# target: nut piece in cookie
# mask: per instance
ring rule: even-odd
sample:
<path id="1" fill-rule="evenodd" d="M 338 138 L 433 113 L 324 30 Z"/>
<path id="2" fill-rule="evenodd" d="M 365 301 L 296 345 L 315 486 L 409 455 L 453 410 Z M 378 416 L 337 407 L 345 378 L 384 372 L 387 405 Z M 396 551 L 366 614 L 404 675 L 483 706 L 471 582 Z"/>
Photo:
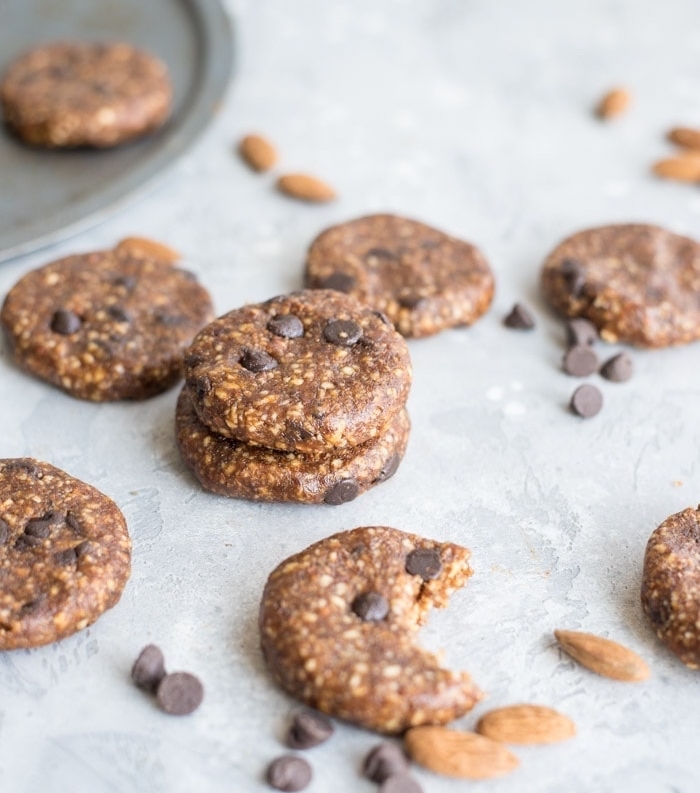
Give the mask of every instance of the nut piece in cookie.
<path id="1" fill-rule="evenodd" d="M 690 342 L 700 338 L 700 243 L 655 226 L 638 224 L 600 227 L 578 233 L 564 240 L 546 259 L 541 276 L 543 293 L 556 310 L 570 317 L 585 317 L 595 324 L 603 340 L 610 342 L 625 342 L 642 347 L 657 348 Z"/>
<path id="2" fill-rule="evenodd" d="M 15 361 L 26 370 L 77 398 L 95 401 L 107 401 L 148 398 L 173 386 L 182 376 L 183 353 L 194 336 L 213 316 L 212 299 L 194 275 L 163 260 L 164 254 L 152 255 L 146 250 L 120 244 L 116 249 L 66 257 L 28 273 L 8 292 L 0 313 L 0 321 Z"/>
<path id="3" fill-rule="evenodd" d="M 0 650 L 40 646 L 63 638 L 90 625 L 105 611 L 117 603 L 130 572 L 130 540 L 124 517 L 113 501 L 93 487 L 46 463 L 29 458 L 0 459 Z"/>
<path id="4" fill-rule="evenodd" d="M 164 123 L 170 112 L 172 91 L 165 63 L 153 56 L 124 43 L 57 42 L 39 47 L 23 54 L 10 65 L 0 84 L 0 99 L 6 125 L 20 138 L 31 145 L 49 147 L 111 147 L 154 131 Z"/>
<path id="5" fill-rule="evenodd" d="M 380 214 L 360 218 L 330 228 L 317 237 L 310 247 L 306 261 L 305 281 L 308 287 L 333 289 L 350 294 L 361 302 L 384 313 L 403 336 L 410 337 L 425 337 L 455 326 L 472 325 L 490 306 L 494 290 L 494 279 L 488 264 L 483 256 L 474 246 L 417 221 L 388 214 Z"/>
<path id="6" fill-rule="evenodd" d="M 273 677 L 287 692 L 312 708 L 376 731 L 393 735 L 420 724 L 445 724 L 469 711 L 482 696 L 467 674 L 442 669 L 435 655 L 417 645 L 415 638 L 431 607 L 445 607 L 451 593 L 464 585 L 471 574 L 468 549 L 449 543 L 440 543 L 388 527 L 365 527 L 335 534 L 281 563 L 268 578 L 261 604 L 259 622 L 263 654 Z M 363 615 L 353 604 L 371 592 L 387 602 L 389 610 L 382 619 Z"/>
<path id="7" fill-rule="evenodd" d="M 660 640 L 690 668 L 700 670 L 700 509 L 689 508 L 666 519 L 651 535 L 648 541 L 644 559 L 641 596 L 643 609 Z"/>

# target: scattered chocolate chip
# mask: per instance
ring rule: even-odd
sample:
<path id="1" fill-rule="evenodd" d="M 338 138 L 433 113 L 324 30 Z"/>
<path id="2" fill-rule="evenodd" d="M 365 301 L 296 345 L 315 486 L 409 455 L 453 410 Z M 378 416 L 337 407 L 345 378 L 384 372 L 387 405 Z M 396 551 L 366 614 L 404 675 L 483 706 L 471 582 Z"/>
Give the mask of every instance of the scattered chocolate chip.
<path id="1" fill-rule="evenodd" d="M 567 374 L 577 377 L 585 377 L 597 371 L 599 364 L 597 355 L 591 347 L 586 345 L 578 345 L 569 348 L 563 358 L 563 369 Z"/>
<path id="2" fill-rule="evenodd" d="M 634 367 L 632 358 L 627 352 L 623 352 L 614 356 L 604 363 L 599 373 L 605 378 L 614 382 L 624 382 L 630 379 L 634 372 Z"/>
<path id="3" fill-rule="evenodd" d="M 425 303 L 427 299 L 423 296 L 414 294 L 405 294 L 398 297 L 398 302 L 400 306 L 411 310 L 416 308 Z"/>
<path id="4" fill-rule="evenodd" d="M 379 793 L 423 793 L 423 789 L 417 781 L 407 773 L 403 774 L 395 775 L 388 778 L 384 781 L 379 789 Z"/>
<path id="5" fill-rule="evenodd" d="M 585 282 L 584 266 L 578 260 L 572 259 L 566 259 L 562 262 L 561 271 L 568 289 L 574 297 L 579 297 L 582 293 Z"/>
<path id="6" fill-rule="evenodd" d="M 78 556 L 74 548 L 69 548 L 62 551 L 55 553 L 54 556 L 55 563 L 60 566 L 67 566 L 73 564 L 77 561 Z"/>
<path id="7" fill-rule="evenodd" d="M 598 332 L 596 327 L 590 320 L 583 318 L 574 318 L 568 320 L 566 325 L 567 331 L 567 343 L 569 347 L 583 345 L 591 346 L 598 340 Z"/>
<path id="8" fill-rule="evenodd" d="M 70 335 L 77 332 L 82 327 L 82 322 L 79 316 L 70 310 L 64 309 L 59 309 L 53 313 L 50 325 L 51 330 L 62 335 Z"/>
<path id="9" fill-rule="evenodd" d="M 9 531 L 9 526 L 6 521 L 0 518 L 0 545 L 4 544 L 8 541 L 9 537 L 10 529 Z"/>
<path id="10" fill-rule="evenodd" d="M 115 305 L 109 305 L 106 310 L 107 315 L 112 319 L 117 322 L 122 322 L 127 323 L 131 321 L 131 317 L 127 311 L 123 308 L 119 306 Z"/>
<path id="11" fill-rule="evenodd" d="M 351 275 L 338 271 L 336 271 L 326 278 L 321 283 L 321 288 L 333 290 L 346 293 L 351 291 L 354 287 L 356 283 L 356 279 Z"/>
<path id="12" fill-rule="evenodd" d="M 393 743 L 383 742 L 374 747 L 365 758 L 363 765 L 363 773 L 371 780 L 380 784 L 390 777 L 406 774 L 409 768 L 408 759 L 400 747 Z"/>
<path id="13" fill-rule="evenodd" d="M 334 726 L 330 718 L 314 710 L 304 709 L 295 712 L 287 735 L 287 745 L 293 749 L 308 749 L 324 742 L 334 733 Z"/>
<path id="14" fill-rule="evenodd" d="M 351 607 L 353 612 L 364 621 L 373 622 L 383 621 L 389 612 L 389 604 L 386 598 L 378 592 L 366 592 L 358 595 L 354 598 Z"/>
<path id="15" fill-rule="evenodd" d="M 515 303 L 509 314 L 504 319 L 504 325 L 512 329 L 528 330 L 534 328 L 535 324 L 534 319 L 532 315 L 527 308 L 520 303 Z"/>
<path id="16" fill-rule="evenodd" d="M 349 478 L 340 481 L 335 484 L 329 489 L 324 498 L 324 502 L 331 505 L 339 505 L 353 500 L 359 495 L 359 484 L 355 479 Z"/>
<path id="17" fill-rule="evenodd" d="M 312 778 L 311 766 L 303 758 L 290 755 L 284 755 L 274 760 L 268 767 L 266 774 L 266 779 L 270 786 L 281 791 L 299 791 L 305 788 L 310 782 Z"/>
<path id="18" fill-rule="evenodd" d="M 148 644 L 141 652 L 132 666 L 131 675 L 132 680 L 138 687 L 150 692 L 155 693 L 166 674 L 163 653 L 156 645 Z"/>
<path id="19" fill-rule="evenodd" d="M 407 555 L 405 568 L 408 573 L 412 575 L 419 575 L 425 580 L 432 580 L 438 577 L 442 569 L 442 564 L 439 550 L 435 548 L 419 548 L 412 551 Z"/>
<path id="20" fill-rule="evenodd" d="M 256 373 L 273 370 L 278 367 L 278 362 L 264 351 L 256 349 L 245 349 L 239 361 L 244 368 L 251 372 Z"/>
<path id="21" fill-rule="evenodd" d="M 196 676 L 186 672 L 175 672 L 164 676 L 158 685 L 156 694 L 159 705 L 166 712 L 175 715 L 186 715 L 197 709 L 202 702 L 204 693 L 202 684 Z"/>
<path id="22" fill-rule="evenodd" d="M 323 335 L 327 342 L 340 346 L 352 346 L 358 342 L 363 334 L 361 326 L 357 323 L 351 320 L 331 320 L 325 326 L 323 330 Z"/>
<path id="23" fill-rule="evenodd" d="M 376 481 L 379 482 L 385 481 L 393 476 L 397 471 L 401 461 L 400 455 L 394 453 L 385 464 Z"/>
<path id="24" fill-rule="evenodd" d="M 597 414 L 602 407 L 603 399 L 601 392 L 594 386 L 586 384 L 581 386 L 575 390 L 571 398 L 570 406 L 573 412 L 584 418 L 588 418 Z"/>
<path id="25" fill-rule="evenodd" d="M 302 337 L 304 334 L 304 327 L 302 322 L 295 314 L 278 314 L 271 318 L 267 325 L 267 329 L 272 333 L 280 337 L 290 339 Z"/>

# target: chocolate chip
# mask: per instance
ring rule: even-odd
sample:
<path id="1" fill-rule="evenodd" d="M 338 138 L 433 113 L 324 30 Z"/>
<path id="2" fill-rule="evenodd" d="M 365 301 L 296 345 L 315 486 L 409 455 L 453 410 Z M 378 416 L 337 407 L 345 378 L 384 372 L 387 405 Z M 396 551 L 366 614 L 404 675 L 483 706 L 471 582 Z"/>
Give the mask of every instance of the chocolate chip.
<path id="1" fill-rule="evenodd" d="M 400 454 L 394 453 L 385 464 L 380 474 L 375 481 L 380 482 L 385 481 L 393 476 L 397 471 L 401 461 Z"/>
<path id="2" fill-rule="evenodd" d="M 155 320 L 160 324 L 166 327 L 179 327 L 188 323 L 187 318 L 181 315 L 171 314 L 163 312 L 159 312 L 155 314 Z"/>
<path id="3" fill-rule="evenodd" d="M 138 687 L 150 692 L 155 693 L 166 674 L 163 653 L 156 645 L 148 644 L 141 652 L 132 666 L 131 675 L 132 680 Z"/>
<path id="4" fill-rule="evenodd" d="M 270 786 L 278 790 L 290 792 L 302 790 L 309 784 L 312 778 L 311 766 L 302 758 L 290 755 L 284 755 L 274 760 L 269 766 L 266 773 L 266 779 Z"/>
<path id="5" fill-rule="evenodd" d="M 379 789 L 379 793 L 423 793 L 423 789 L 415 779 L 406 773 L 389 777 L 384 782 Z"/>
<path id="6" fill-rule="evenodd" d="M 68 512 L 65 517 L 65 523 L 70 529 L 76 533 L 81 534 L 82 532 L 82 527 L 80 523 L 76 517 L 70 512 Z"/>
<path id="7" fill-rule="evenodd" d="M 383 312 L 379 310 L 376 310 L 371 312 L 382 321 L 385 325 L 389 326 L 393 326 L 393 324 L 387 315 Z"/>
<path id="8" fill-rule="evenodd" d="M 596 415 L 602 407 L 603 399 L 601 392 L 594 386 L 586 384 L 581 386 L 575 390 L 571 398 L 570 406 L 573 412 L 584 418 L 588 418 Z"/>
<path id="9" fill-rule="evenodd" d="M 374 747 L 365 758 L 363 765 L 363 773 L 371 780 L 380 784 L 390 777 L 404 774 L 408 772 L 408 760 L 403 751 L 395 744 L 387 742 L 383 742 Z"/>
<path id="10" fill-rule="evenodd" d="M 504 325 L 512 329 L 517 329 L 528 330 L 534 328 L 535 324 L 534 319 L 532 315 L 527 308 L 520 303 L 515 303 L 509 314 L 504 319 Z"/>
<path id="11" fill-rule="evenodd" d="M 110 318 L 117 322 L 123 323 L 121 322 L 127 323 L 131 321 L 131 317 L 127 311 L 123 308 L 119 306 L 115 305 L 111 305 L 107 307 L 106 312 Z"/>
<path id="12" fill-rule="evenodd" d="M 8 542 L 9 536 L 10 531 L 8 523 L 4 520 L 0 518 L 0 546 Z"/>
<path id="13" fill-rule="evenodd" d="M 364 621 L 371 622 L 383 621 L 389 612 L 389 604 L 386 598 L 378 592 L 366 592 L 358 595 L 354 598 L 351 607 L 353 612 Z"/>
<path id="14" fill-rule="evenodd" d="M 614 382 L 623 382 L 628 380 L 632 377 L 634 370 L 633 360 L 628 353 L 624 352 L 614 356 L 604 363 L 599 373 L 605 378 Z"/>
<path id="15" fill-rule="evenodd" d="M 302 322 L 295 314 L 277 314 L 270 319 L 267 325 L 267 329 L 272 333 L 283 338 L 292 339 L 304 336 L 304 327 Z"/>
<path id="16" fill-rule="evenodd" d="M 324 742 L 334 733 L 334 726 L 330 718 L 316 711 L 305 709 L 295 712 L 287 736 L 287 745 L 293 749 L 308 749 Z"/>
<path id="17" fill-rule="evenodd" d="M 159 705 L 166 712 L 175 715 L 186 715 L 197 709 L 202 702 L 204 693 L 202 684 L 196 676 L 186 672 L 175 672 L 164 676 L 158 685 L 156 694 Z"/>
<path id="18" fill-rule="evenodd" d="M 82 322 L 79 316 L 70 310 L 64 309 L 58 309 L 53 314 L 50 325 L 51 330 L 62 335 L 70 335 L 77 332 L 82 327 Z"/>
<path id="19" fill-rule="evenodd" d="M 438 577 L 442 569 L 442 564 L 439 550 L 435 548 L 418 548 L 410 552 L 407 557 L 405 568 L 408 573 L 412 575 L 419 575 L 425 580 L 432 580 Z"/>
<path id="20" fill-rule="evenodd" d="M 349 347 L 355 344 L 359 341 L 363 334 L 361 326 L 357 323 L 351 320 L 331 320 L 325 326 L 323 330 L 323 336 L 329 342 L 336 345 Z"/>
<path id="21" fill-rule="evenodd" d="M 426 300 L 424 296 L 413 294 L 406 294 L 398 296 L 398 302 L 400 306 L 411 310 L 425 304 Z"/>
<path id="22" fill-rule="evenodd" d="M 44 539 L 50 537 L 50 527 L 54 521 L 49 517 L 45 516 L 43 517 L 30 519 L 27 523 L 24 532 L 26 536 Z"/>
<path id="23" fill-rule="evenodd" d="M 333 485 L 327 492 L 324 498 L 324 502 L 331 505 L 339 505 L 354 500 L 359 494 L 359 484 L 355 479 L 349 478 L 340 481 Z"/>
<path id="24" fill-rule="evenodd" d="M 239 362 L 246 369 L 251 372 L 256 373 L 273 370 L 278 367 L 278 362 L 271 356 L 262 350 L 248 348 L 244 350 Z"/>
<path id="25" fill-rule="evenodd" d="M 365 255 L 365 262 L 372 258 L 390 260 L 395 260 L 399 258 L 396 253 L 388 249 L 379 247 L 375 247 L 367 251 Z"/>
<path id="26" fill-rule="evenodd" d="M 593 349 L 590 346 L 578 345 L 570 348 L 565 354 L 563 360 L 563 369 L 567 374 L 577 377 L 585 377 L 597 371 L 599 364 L 597 356 Z"/>
<path id="27" fill-rule="evenodd" d="M 590 346 L 594 344 L 598 338 L 598 332 L 596 326 L 590 321 L 581 317 L 568 320 L 566 325 L 567 331 L 567 340 L 568 346 L 588 345 Z"/>
<path id="28" fill-rule="evenodd" d="M 184 278 L 189 281 L 194 282 L 198 282 L 198 276 L 193 272 L 189 270 L 183 268 L 177 267 L 179 268 L 173 268 L 173 271 L 177 273 Z"/>
<path id="29" fill-rule="evenodd" d="M 212 387 L 210 379 L 205 375 L 197 378 L 194 384 L 194 389 L 196 394 L 199 399 L 201 399 L 207 395 L 211 391 Z"/>
<path id="30" fill-rule="evenodd" d="M 79 559 L 80 558 L 89 553 L 93 550 L 93 545 L 88 541 L 84 541 L 74 548 Z"/>
<path id="31" fill-rule="evenodd" d="M 326 278 L 321 283 L 320 288 L 329 289 L 346 293 L 351 291 L 354 287 L 356 283 L 356 279 L 351 275 L 338 271 L 336 271 Z"/>
<path id="32" fill-rule="evenodd" d="M 118 275 L 113 278 L 113 283 L 115 286 L 122 287 L 128 292 L 132 292 L 138 282 L 137 276 L 129 275 Z"/>
<path id="33" fill-rule="evenodd" d="M 69 548 L 62 551 L 55 553 L 54 556 L 55 563 L 60 566 L 66 566 L 76 563 L 78 556 L 76 550 L 73 548 Z"/>
<path id="34" fill-rule="evenodd" d="M 585 282 L 585 273 L 584 266 L 578 260 L 569 258 L 564 260 L 561 265 L 561 271 L 568 289 L 571 293 L 573 297 L 579 297 L 582 293 Z"/>

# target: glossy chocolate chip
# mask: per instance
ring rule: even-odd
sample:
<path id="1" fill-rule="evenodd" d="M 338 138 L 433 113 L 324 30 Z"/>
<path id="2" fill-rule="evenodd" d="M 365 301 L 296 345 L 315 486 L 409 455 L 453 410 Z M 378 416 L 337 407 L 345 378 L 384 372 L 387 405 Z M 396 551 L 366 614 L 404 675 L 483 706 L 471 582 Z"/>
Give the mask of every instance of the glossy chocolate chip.
<path id="1" fill-rule="evenodd" d="M 349 347 L 355 345 L 361 338 L 363 334 L 361 326 L 357 323 L 351 320 L 331 320 L 325 326 L 323 330 L 323 335 L 326 341 L 338 346 L 344 346 Z"/>
<path id="2" fill-rule="evenodd" d="M 295 314 L 279 314 L 272 317 L 267 324 L 267 329 L 272 333 L 280 337 L 290 339 L 298 338 L 304 336 L 304 327 L 302 322 Z"/>
<path id="3" fill-rule="evenodd" d="M 390 777 L 404 774 L 408 772 L 408 759 L 400 747 L 392 743 L 384 742 L 375 746 L 366 756 L 363 765 L 363 773 L 371 780 L 380 784 Z"/>
<path id="4" fill-rule="evenodd" d="M 630 379 L 634 372 L 634 365 L 631 357 L 626 351 L 614 356 L 604 363 L 599 373 L 605 378 L 613 382 L 624 382 Z"/>
<path id="5" fill-rule="evenodd" d="M 166 712 L 173 715 L 186 715 L 197 709 L 203 700 L 203 686 L 197 677 L 187 672 L 175 672 L 164 676 L 158 685 L 156 694 L 159 705 Z"/>
<path id="6" fill-rule="evenodd" d="M 312 778 L 311 766 L 303 758 L 290 755 L 284 755 L 274 760 L 268 767 L 266 774 L 266 779 L 270 786 L 277 790 L 291 792 L 303 790 L 310 782 Z"/>
<path id="7" fill-rule="evenodd" d="M 319 288 L 329 289 L 341 292 L 348 293 L 355 287 L 356 279 L 352 276 L 342 272 L 338 271 L 333 273 L 322 281 Z"/>
<path id="8" fill-rule="evenodd" d="M 567 333 L 567 342 L 568 346 L 586 345 L 590 346 L 594 344 L 598 338 L 598 332 L 596 326 L 590 321 L 584 318 L 579 317 L 568 320 L 566 325 Z"/>
<path id="9" fill-rule="evenodd" d="M 78 556 L 76 550 L 73 548 L 69 548 L 62 551 L 55 553 L 54 556 L 55 563 L 60 566 L 66 566 L 76 563 Z"/>
<path id="10" fill-rule="evenodd" d="M 578 345 L 569 348 L 563 358 L 563 370 L 569 375 L 577 377 L 585 377 L 597 371 L 599 364 L 597 355 L 591 347 L 587 345 Z"/>
<path id="11" fill-rule="evenodd" d="M 354 500 L 359 493 L 359 484 L 355 479 L 349 478 L 340 481 L 335 484 L 329 489 L 324 498 L 324 502 L 331 505 L 339 505 Z"/>
<path id="12" fill-rule="evenodd" d="M 579 297 L 583 291 L 585 283 L 585 271 L 583 265 L 578 260 L 569 258 L 564 260 L 561 265 L 561 271 L 567 287 L 573 297 Z"/>
<path id="13" fill-rule="evenodd" d="M 435 548 L 420 548 L 414 550 L 409 553 L 406 559 L 406 571 L 412 575 L 418 575 L 425 580 L 432 580 L 438 577 L 442 569 L 442 564 L 439 550 Z"/>
<path id="14" fill-rule="evenodd" d="M 81 329 L 82 322 L 79 316 L 70 310 L 64 309 L 59 309 L 53 313 L 50 325 L 51 330 L 62 335 L 70 335 L 75 333 Z"/>
<path id="15" fill-rule="evenodd" d="M 148 644 L 141 652 L 132 666 L 131 675 L 132 680 L 138 687 L 150 692 L 155 693 L 166 674 L 163 653 L 156 645 Z"/>
<path id="16" fill-rule="evenodd" d="M 6 521 L 0 518 L 0 546 L 8 542 L 9 536 L 10 531 L 9 526 Z"/>
<path id="17" fill-rule="evenodd" d="M 586 384 L 581 386 L 575 390 L 571 398 L 570 407 L 574 413 L 584 418 L 588 418 L 596 415 L 602 409 L 603 400 L 601 392 L 594 386 Z"/>
<path id="18" fill-rule="evenodd" d="M 515 303 L 509 314 L 503 320 L 505 326 L 512 329 L 529 330 L 535 327 L 534 318 L 527 308 L 520 303 Z"/>
<path id="19" fill-rule="evenodd" d="M 415 779 L 407 773 L 388 777 L 383 783 L 379 789 L 379 793 L 423 793 L 423 789 Z"/>
<path id="20" fill-rule="evenodd" d="M 278 362 L 271 356 L 262 350 L 249 348 L 244 351 L 239 361 L 242 367 L 251 372 L 256 373 L 273 370 L 278 367 Z"/>
<path id="21" fill-rule="evenodd" d="M 351 607 L 353 612 L 364 621 L 371 622 L 376 622 L 385 619 L 389 612 L 389 604 L 386 598 L 378 592 L 366 592 L 358 595 L 354 598 Z"/>
<path id="22" fill-rule="evenodd" d="M 334 725 L 329 717 L 316 711 L 304 709 L 294 713 L 289 729 L 286 742 L 291 749 L 307 749 L 325 742 L 334 733 Z"/>

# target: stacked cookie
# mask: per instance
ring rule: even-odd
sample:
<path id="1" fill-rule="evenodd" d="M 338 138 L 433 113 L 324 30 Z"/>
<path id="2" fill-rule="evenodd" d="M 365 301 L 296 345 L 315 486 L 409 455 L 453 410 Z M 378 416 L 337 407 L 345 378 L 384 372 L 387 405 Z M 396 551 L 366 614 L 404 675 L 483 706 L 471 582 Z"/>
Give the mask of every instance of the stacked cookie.
<path id="1" fill-rule="evenodd" d="M 410 426 L 405 407 L 413 373 L 406 343 L 382 314 L 360 304 L 353 297 L 331 290 L 307 290 L 233 310 L 205 327 L 195 338 L 185 357 L 186 384 L 179 397 L 176 414 L 176 434 L 182 457 L 205 489 L 227 496 L 265 501 L 341 504 L 394 475 L 406 448 Z"/>

